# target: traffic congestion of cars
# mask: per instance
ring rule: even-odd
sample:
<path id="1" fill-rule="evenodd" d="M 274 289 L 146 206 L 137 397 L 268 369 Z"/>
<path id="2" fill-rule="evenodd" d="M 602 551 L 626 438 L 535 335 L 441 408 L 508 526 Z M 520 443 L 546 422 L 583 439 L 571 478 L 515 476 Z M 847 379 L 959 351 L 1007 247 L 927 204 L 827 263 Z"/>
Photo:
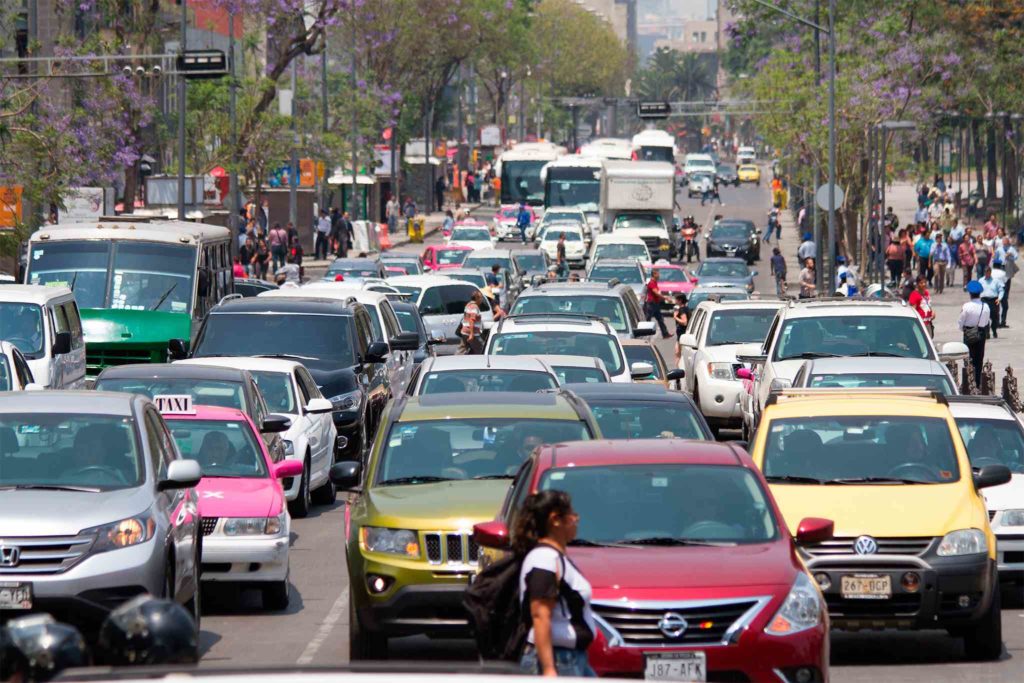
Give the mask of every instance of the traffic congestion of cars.
<path id="1" fill-rule="evenodd" d="M 596 635 L 587 653 L 598 675 L 652 680 L 821 682 L 829 680 L 830 634 L 838 630 L 945 630 L 961 640 L 968 659 L 993 661 L 1003 654 L 1000 608 L 1005 583 L 1024 579 L 1024 422 L 1000 398 L 961 396 L 946 364 L 967 355 L 959 341 L 936 345 L 915 310 L 893 300 L 777 299 L 756 292 L 754 263 L 762 256 L 758 225 L 728 217 L 708 226 L 698 264 L 677 263 L 679 232 L 663 220 L 663 207 L 608 206 L 603 193 L 599 213 L 579 206 L 530 207 L 529 246 L 513 250 L 503 240 L 520 241 L 518 205 L 501 205 L 490 221 L 461 221 L 444 239 L 409 252 L 340 259 L 303 286 L 212 293 L 195 283 L 192 302 L 174 307 L 195 329 L 166 340 L 167 352 L 89 355 L 101 300 L 85 307 L 73 282 L 5 286 L 0 304 L 0 403 L 0 620 L 43 610 L 91 635 L 110 610 L 142 593 L 168 598 L 187 608 L 199 633 L 205 596 L 226 586 L 258 591 L 263 611 L 278 612 L 294 604 L 289 539 L 316 509 L 331 513 L 345 556 L 349 656 L 353 659 L 387 659 L 390 640 L 414 634 L 440 639 L 470 636 L 462 595 L 477 572 L 506 556 L 523 499 L 539 490 L 565 490 L 579 515 L 579 531 L 567 554 L 591 584 Z M 679 358 L 664 355 L 652 306 L 669 317 L 679 295 L 689 322 L 675 336 Z M 468 304 L 478 297 L 485 352 L 466 355 L 461 329 Z M 727 182 L 760 184 L 761 167 L 748 158 L 717 170 Z M 666 161 L 616 161 L 612 168 L 627 177 L 661 178 Z M 685 164 L 690 191 L 718 160 L 692 154 Z"/>

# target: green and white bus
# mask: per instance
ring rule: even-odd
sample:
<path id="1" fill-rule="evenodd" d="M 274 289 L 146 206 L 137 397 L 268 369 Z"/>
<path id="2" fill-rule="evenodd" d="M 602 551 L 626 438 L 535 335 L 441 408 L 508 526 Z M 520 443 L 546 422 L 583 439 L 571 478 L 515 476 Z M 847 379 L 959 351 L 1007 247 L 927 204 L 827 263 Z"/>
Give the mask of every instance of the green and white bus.
<path id="1" fill-rule="evenodd" d="M 234 291 L 229 230 L 222 227 L 191 222 L 140 219 L 136 217 L 101 218 L 99 222 L 47 226 L 30 236 L 26 282 L 32 284 L 69 287 L 74 293 L 82 316 L 86 345 L 87 375 L 94 377 L 107 366 L 134 363 L 167 362 L 170 339 L 190 339 L 207 313 L 222 297 Z"/>

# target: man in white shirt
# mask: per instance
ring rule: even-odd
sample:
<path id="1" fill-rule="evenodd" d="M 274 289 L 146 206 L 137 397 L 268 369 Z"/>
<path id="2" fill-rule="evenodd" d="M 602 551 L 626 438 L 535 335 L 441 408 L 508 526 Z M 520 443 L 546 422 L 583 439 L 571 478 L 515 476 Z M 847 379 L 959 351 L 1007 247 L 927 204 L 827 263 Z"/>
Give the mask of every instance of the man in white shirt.
<path id="1" fill-rule="evenodd" d="M 964 335 L 963 340 L 968 349 L 974 373 L 976 385 L 980 387 L 982 367 L 984 360 L 985 343 L 990 322 L 990 307 L 980 300 L 983 288 L 980 282 L 972 281 L 967 284 L 966 289 L 970 296 L 970 300 L 963 304 L 958 320 L 958 327 L 962 330 Z"/>
<path id="2" fill-rule="evenodd" d="M 316 228 L 315 255 L 315 259 L 326 259 L 329 252 L 331 221 L 326 211 L 321 209 Z"/>

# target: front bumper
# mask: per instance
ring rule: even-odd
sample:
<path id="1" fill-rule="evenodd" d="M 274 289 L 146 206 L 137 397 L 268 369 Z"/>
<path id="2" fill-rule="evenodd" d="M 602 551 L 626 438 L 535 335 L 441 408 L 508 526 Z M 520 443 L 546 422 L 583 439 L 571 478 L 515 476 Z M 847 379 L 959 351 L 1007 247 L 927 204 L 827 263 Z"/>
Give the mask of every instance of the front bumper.
<path id="1" fill-rule="evenodd" d="M 1001 532 L 995 530 L 997 541 L 997 560 L 1000 579 L 1024 580 L 1024 533 L 1015 533 Z"/>
<path id="2" fill-rule="evenodd" d="M 710 244 L 706 246 L 707 257 L 730 257 L 750 259 L 756 255 L 756 251 L 754 247 L 750 245 L 734 248 L 728 248 Z"/>
<path id="3" fill-rule="evenodd" d="M 516 224 L 512 223 L 500 223 L 495 226 L 496 235 L 498 240 L 503 240 L 511 238 L 518 238 L 522 236 Z"/>
<path id="4" fill-rule="evenodd" d="M 742 407 L 740 401 L 740 397 L 743 392 L 741 380 L 730 380 L 716 379 L 705 376 L 701 376 L 698 380 L 699 384 L 699 409 L 710 425 L 725 428 L 737 428 L 741 426 L 743 418 Z M 705 375 L 702 369 L 700 374 Z"/>
<path id="5" fill-rule="evenodd" d="M 201 557 L 202 571 L 201 578 L 203 582 L 264 582 L 285 580 L 288 576 L 289 560 L 289 535 L 287 525 L 281 534 L 274 536 L 244 537 L 232 537 L 213 535 L 204 537 Z"/>
<path id="6" fill-rule="evenodd" d="M 335 453 L 337 459 L 348 460 L 361 458 L 362 439 L 360 427 L 363 419 L 361 413 L 353 411 L 336 411 L 332 411 L 332 420 L 336 428 L 337 435 Z"/>

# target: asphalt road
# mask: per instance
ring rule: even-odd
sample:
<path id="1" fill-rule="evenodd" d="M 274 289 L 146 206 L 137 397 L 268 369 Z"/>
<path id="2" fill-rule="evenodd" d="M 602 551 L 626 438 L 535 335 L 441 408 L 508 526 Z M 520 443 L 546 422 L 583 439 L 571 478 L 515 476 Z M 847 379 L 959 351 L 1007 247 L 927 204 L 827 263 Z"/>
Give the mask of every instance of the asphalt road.
<path id="1" fill-rule="evenodd" d="M 316 507 L 310 517 L 292 522 L 291 572 L 292 602 L 286 612 L 270 613 L 262 611 L 257 592 L 211 589 L 205 601 L 201 643 L 204 666 L 239 666 L 247 668 L 300 665 L 323 666 L 341 665 L 348 661 L 348 589 L 343 542 L 343 506 L 342 498 L 331 508 Z M 1020 586 L 1010 589 L 1004 586 L 1003 632 L 1006 651 L 1001 661 L 981 664 L 966 661 L 959 641 L 939 632 L 909 633 L 835 633 L 832 639 L 832 680 L 840 683 L 894 681 L 931 683 L 959 681 L 986 682 L 1024 682 L 1024 600 Z M 749 218 L 762 227 L 770 201 L 766 184 L 761 187 L 726 188 L 722 193 L 725 207 L 701 207 L 699 200 L 680 199 L 683 215 L 692 214 L 703 224 L 716 212 L 728 217 Z M 408 660 L 475 660 L 472 642 L 459 640 L 430 640 L 422 636 L 392 640 L 390 657 Z M 767 266 L 769 248 L 765 248 L 756 279 L 759 291 L 773 292 Z M 657 342 L 664 357 L 671 363 L 673 352 L 671 340 Z M 797 235 L 784 235 L 784 242 L 796 246 Z M 417 245 L 405 245 L 399 251 L 417 252 Z"/>

